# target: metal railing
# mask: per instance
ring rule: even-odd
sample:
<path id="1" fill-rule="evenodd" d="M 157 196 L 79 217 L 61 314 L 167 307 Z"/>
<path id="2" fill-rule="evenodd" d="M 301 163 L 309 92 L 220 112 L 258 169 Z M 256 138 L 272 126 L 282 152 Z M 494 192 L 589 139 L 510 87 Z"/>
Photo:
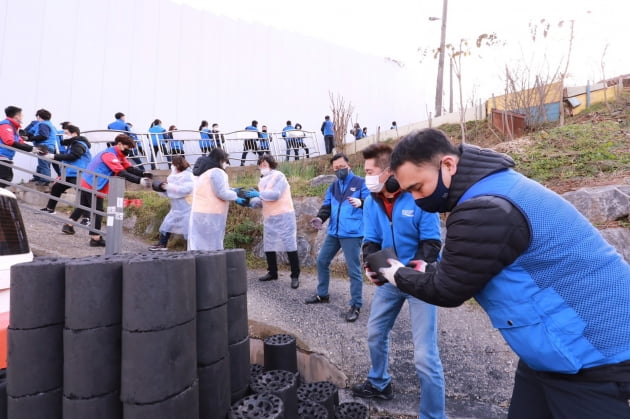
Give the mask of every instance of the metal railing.
<path id="1" fill-rule="evenodd" d="M 137 147 L 135 152 L 127 158 L 136 166 L 141 166 L 144 170 L 167 169 L 173 156 L 182 153 L 191 164 L 200 156 L 205 154 L 203 148 L 204 142 L 214 142 L 215 146 L 220 145 L 229 155 L 231 165 L 255 163 L 260 155 L 264 153 L 270 153 L 277 161 L 284 161 L 290 159 L 313 157 L 321 155 L 319 139 L 314 131 L 292 130 L 284 132 L 286 136 L 281 132 L 268 133 L 269 139 L 260 138 L 259 133 L 255 131 L 242 130 L 222 133 L 209 133 L 211 139 L 202 139 L 200 131 L 192 130 L 183 130 L 167 131 L 163 133 L 149 133 L 106 130 L 90 130 L 81 132 L 92 144 L 92 154 L 94 155 L 103 150 L 113 143 L 115 137 L 121 133 L 129 135 L 136 140 Z M 173 138 L 164 138 L 165 135 Z"/>
<path id="2" fill-rule="evenodd" d="M 118 177 L 111 177 L 59 161 L 48 160 L 57 165 L 60 173 L 59 177 L 47 176 L 23 166 L 16 165 L 7 160 L 0 159 L 0 166 L 11 167 L 15 171 L 36 175 L 50 183 L 57 182 L 69 187 L 65 193 L 74 192 L 75 198 L 73 202 L 62 197 L 56 198 L 49 193 L 43 192 L 27 183 L 10 183 L 0 178 L 0 184 L 9 186 L 15 191 L 28 192 L 47 199 L 51 199 L 68 206 L 82 209 L 90 214 L 89 218 L 93 222 L 96 215 L 102 216 L 106 226 L 105 230 L 97 232 L 106 238 L 105 253 L 109 255 L 120 252 L 122 248 L 123 200 L 125 189 L 125 180 Z M 41 213 L 79 228 L 96 232 L 92 225 L 85 225 L 80 222 L 54 214 Z M 99 178 L 109 178 L 109 189 L 106 195 L 97 192 L 95 186 Z M 93 189 L 81 187 L 81 180 L 84 173 L 93 174 Z M 42 157 L 34 153 L 15 149 L 0 142 L 0 148 L 9 148 L 19 154 L 37 159 Z M 66 171 L 70 168 L 77 170 L 77 177 L 76 184 L 67 181 Z M 91 195 L 91 207 L 81 205 L 80 200 L 81 193 L 87 193 Z M 96 209 L 96 197 L 103 197 L 106 202 L 104 212 Z"/>

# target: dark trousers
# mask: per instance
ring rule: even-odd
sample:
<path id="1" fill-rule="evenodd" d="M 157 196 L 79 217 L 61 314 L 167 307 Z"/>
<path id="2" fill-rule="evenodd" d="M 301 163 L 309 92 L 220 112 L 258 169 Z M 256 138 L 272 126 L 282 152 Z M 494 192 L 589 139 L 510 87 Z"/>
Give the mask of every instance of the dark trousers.
<path id="1" fill-rule="evenodd" d="M 256 142 L 258 140 L 252 139 L 245 139 L 244 142 L 244 146 L 242 155 L 241 160 L 241 166 L 245 166 L 245 160 L 247 155 L 250 151 L 255 155 L 259 155 L 259 156 L 263 155 L 263 152 L 259 151 Z"/>
<path id="2" fill-rule="evenodd" d="M 326 154 L 331 154 L 334 147 L 334 136 L 330 135 L 325 135 L 324 138 Z"/>
<path id="3" fill-rule="evenodd" d="M 630 381 L 585 381 L 573 378 L 569 375 L 548 373 L 535 371 L 530 368 L 523 362 L 519 361 L 515 377 L 515 383 L 508 415 L 508 419 L 615 419 L 630 418 Z"/>
<path id="4" fill-rule="evenodd" d="M 7 182 L 6 184 L 1 182 L 0 183 L 0 187 L 5 188 L 9 186 L 13 178 L 13 170 L 11 166 L 8 166 L 0 165 L 0 179 L 1 179 Z M 4 163 L 12 164 L 12 161 L 6 160 L 2 160 L 3 164 Z"/>
<path id="5" fill-rule="evenodd" d="M 291 270 L 291 278 L 299 278 L 300 272 L 298 252 L 296 250 L 291 252 L 287 252 Z M 268 271 L 272 276 L 276 277 L 278 276 L 277 257 L 276 252 L 265 252 L 266 257 L 267 261 Z"/>
<path id="6" fill-rule="evenodd" d="M 57 182 L 53 184 L 51 191 L 51 195 L 58 198 L 68 189 L 72 187 L 67 185 Z M 46 207 L 53 210 L 56 208 L 58 201 L 53 199 L 49 199 Z M 65 181 L 69 183 L 76 184 L 77 177 L 67 177 Z"/>
<path id="7" fill-rule="evenodd" d="M 160 232 L 159 240 L 159 244 L 165 246 L 166 246 L 171 236 L 171 233 L 169 232 Z"/>
<path id="8" fill-rule="evenodd" d="M 91 214 L 89 210 L 85 210 L 81 208 L 76 208 L 69 217 L 74 221 L 78 221 L 80 217 L 91 218 L 90 216 Z M 92 195 L 91 191 L 81 191 L 80 200 L 80 205 L 87 207 L 91 207 L 92 201 Z M 91 235 L 100 235 L 99 229 L 101 229 L 102 221 L 102 215 L 97 214 L 93 217 L 94 221 L 94 230 L 89 231 Z M 95 209 L 98 211 L 104 211 L 104 198 L 97 196 L 96 201 Z"/>

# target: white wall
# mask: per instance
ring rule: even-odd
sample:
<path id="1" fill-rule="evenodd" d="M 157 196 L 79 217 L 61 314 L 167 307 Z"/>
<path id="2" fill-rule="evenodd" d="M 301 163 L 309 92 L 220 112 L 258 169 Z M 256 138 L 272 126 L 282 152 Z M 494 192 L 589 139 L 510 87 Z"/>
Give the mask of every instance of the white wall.
<path id="1" fill-rule="evenodd" d="M 425 101 L 432 99 L 422 88 L 422 74 L 409 67 L 401 68 L 379 57 L 370 56 L 295 34 L 260 25 L 242 22 L 172 3 L 168 0 L 1 0 L 0 8 L 0 110 L 9 105 L 22 106 L 26 123 L 33 118 L 36 110 L 42 107 L 52 111 L 54 124 L 68 119 L 85 130 L 105 128 L 117 111 L 122 111 L 138 131 L 146 130 L 154 118 L 162 119 L 165 128 L 174 123 L 180 129 L 196 129 L 202 119 L 219 123 L 223 131 L 241 130 L 254 119 L 274 130 L 280 130 L 287 119 L 301 123 L 304 129 L 318 131 L 324 115 L 330 113 L 329 90 L 354 103 L 359 123 L 375 133 L 377 125 L 387 129 L 393 119 L 402 125 L 426 119 Z"/>

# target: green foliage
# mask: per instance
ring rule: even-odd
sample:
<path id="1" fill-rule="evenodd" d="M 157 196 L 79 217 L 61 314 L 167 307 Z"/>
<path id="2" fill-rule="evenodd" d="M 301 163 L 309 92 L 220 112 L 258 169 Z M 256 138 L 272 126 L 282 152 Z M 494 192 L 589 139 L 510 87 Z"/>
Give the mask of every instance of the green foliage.
<path id="1" fill-rule="evenodd" d="M 240 224 L 236 224 L 230 231 L 226 233 L 224 241 L 224 247 L 229 249 L 234 248 L 250 248 L 254 243 L 256 238 L 261 236 L 262 232 L 261 225 L 250 220 L 244 220 L 244 222 Z"/>
<path id="2" fill-rule="evenodd" d="M 541 182 L 553 179 L 558 180 L 564 180 L 579 177 L 587 178 L 596 176 L 601 173 L 614 172 L 618 170 L 628 170 L 630 166 L 630 150 L 623 140 L 619 140 L 619 123 L 611 121 L 607 121 L 596 124 L 576 124 L 533 133 L 531 146 L 523 152 L 512 156 L 516 161 L 518 170 L 530 177 Z"/>
<path id="3" fill-rule="evenodd" d="M 140 199 L 143 205 L 139 207 L 129 206 L 124 209 L 124 217 L 138 217 L 134 226 L 134 233 L 147 239 L 155 239 L 159 234 L 158 230 L 161 222 L 170 209 L 170 203 L 169 199 L 154 192 L 150 191 L 140 191 L 132 190 L 125 193 L 125 199 Z"/>

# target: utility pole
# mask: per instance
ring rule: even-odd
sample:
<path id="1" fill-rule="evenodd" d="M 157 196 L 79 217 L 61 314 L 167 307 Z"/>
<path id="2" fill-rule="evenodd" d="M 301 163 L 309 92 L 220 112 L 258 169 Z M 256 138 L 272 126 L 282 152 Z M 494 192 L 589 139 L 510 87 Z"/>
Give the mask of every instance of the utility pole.
<path id="1" fill-rule="evenodd" d="M 445 47 L 447 17 L 447 6 L 448 0 L 443 0 L 443 9 L 441 21 L 441 34 L 439 55 L 438 64 L 438 70 L 436 88 L 435 115 L 436 118 L 442 114 L 443 82 Z"/>

